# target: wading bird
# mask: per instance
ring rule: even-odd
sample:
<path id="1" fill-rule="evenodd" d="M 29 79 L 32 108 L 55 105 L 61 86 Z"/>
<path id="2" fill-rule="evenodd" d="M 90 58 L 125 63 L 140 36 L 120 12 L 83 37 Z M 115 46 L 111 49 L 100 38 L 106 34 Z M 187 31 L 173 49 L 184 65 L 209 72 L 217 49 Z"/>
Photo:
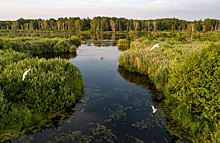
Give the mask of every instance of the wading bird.
<path id="1" fill-rule="evenodd" d="M 27 74 L 31 69 L 27 70 L 25 73 L 24 71 L 22 82 L 25 78 L 25 77 Z"/>
<path id="2" fill-rule="evenodd" d="M 160 47 L 158 45 L 160 44 L 157 44 L 153 46 L 150 50 L 150 51 L 156 47 Z"/>
<path id="3" fill-rule="evenodd" d="M 153 105 L 151 105 L 153 110 L 153 114 L 154 113 L 158 110 L 156 109 L 155 109 Z"/>

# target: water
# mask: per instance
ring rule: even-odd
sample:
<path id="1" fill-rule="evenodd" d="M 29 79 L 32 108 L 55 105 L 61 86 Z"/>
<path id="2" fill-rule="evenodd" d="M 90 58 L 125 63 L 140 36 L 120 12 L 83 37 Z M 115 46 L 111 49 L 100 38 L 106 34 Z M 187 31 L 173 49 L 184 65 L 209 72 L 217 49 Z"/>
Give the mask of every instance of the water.
<path id="1" fill-rule="evenodd" d="M 118 46 L 94 46 L 93 44 L 89 45 L 87 43 L 80 46 L 77 51 L 77 55 L 63 56 L 63 58 L 67 58 L 72 63 L 78 67 L 82 73 L 85 87 L 84 90 L 84 94 L 81 101 L 75 105 L 75 111 L 66 110 L 56 115 L 56 118 L 52 118 L 39 132 L 33 132 L 28 135 L 24 135 L 17 139 L 12 139 L 12 142 L 20 141 L 21 142 L 31 142 L 35 143 L 48 142 L 114 142 L 118 143 L 126 142 L 173 142 L 171 137 L 166 130 L 166 124 L 165 113 L 159 103 L 160 99 L 159 95 L 157 96 L 153 86 L 149 82 L 147 77 L 136 73 L 131 73 L 118 66 L 117 58 L 122 52 L 118 50 Z M 152 111 L 151 104 L 158 108 L 157 112 L 153 114 Z M 47 58 L 49 57 L 43 54 L 43 57 Z M 100 45 L 104 44 L 100 41 Z M 153 93 L 155 97 L 151 97 Z"/>

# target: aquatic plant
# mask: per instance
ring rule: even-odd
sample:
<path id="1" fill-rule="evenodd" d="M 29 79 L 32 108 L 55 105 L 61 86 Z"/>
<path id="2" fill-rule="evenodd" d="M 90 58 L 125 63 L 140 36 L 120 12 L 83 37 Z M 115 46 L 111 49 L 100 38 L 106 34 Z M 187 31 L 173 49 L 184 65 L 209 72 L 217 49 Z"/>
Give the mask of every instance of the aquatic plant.
<path id="1" fill-rule="evenodd" d="M 72 52 L 76 52 L 76 47 L 78 47 L 82 44 L 81 43 L 77 38 L 73 38 L 73 37 L 69 39 L 49 38 L 42 39 L 40 38 L 18 38 L 12 39 L 0 38 L 0 49 L 10 49 L 10 48 L 16 51 L 29 52 L 33 54 L 52 53 L 61 53 Z"/>
<path id="2" fill-rule="evenodd" d="M 152 41 L 140 40 L 140 42 L 137 39 L 133 44 L 132 50 L 128 50 L 122 53 L 118 58 L 119 65 L 122 66 L 131 71 L 147 75 L 156 86 L 157 89 L 164 91 L 166 99 L 165 103 L 172 107 L 176 107 L 172 114 L 175 121 L 181 122 L 181 127 L 187 127 L 189 133 L 196 134 L 189 140 L 193 140 L 198 137 L 207 140 L 213 140 L 212 136 L 214 133 L 218 137 L 218 131 L 220 126 L 218 122 L 220 116 L 218 112 L 220 107 L 218 102 L 219 96 L 218 97 L 220 72 L 218 67 L 220 58 L 219 54 L 220 44 L 210 44 L 210 42 L 192 42 L 184 44 L 174 40 L 173 43 L 164 42 L 160 43 L 161 46 L 153 51 L 149 52 L 150 47 L 146 46 Z M 203 129 L 207 129 L 208 135 L 204 136 Z"/>
<path id="3" fill-rule="evenodd" d="M 125 39 L 119 39 L 118 41 L 118 45 L 117 43 L 118 47 L 122 48 L 120 47 L 129 47 L 130 45 L 130 41 L 129 41 Z"/>
<path id="4" fill-rule="evenodd" d="M 47 59 L 43 59 L 33 58 L 29 55 L 11 50 L 2 51 L 0 50 L 1 57 L 0 58 L 0 62 L 3 63 L 1 67 L 0 76 L 0 134 L 10 131 L 12 133 L 16 133 L 20 132 L 27 127 L 29 127 L 40 121 L 43 117 L 43 112 L 54 112 L 72 106 L 81 98 L 83 89 L 83 83 L 82 76 L 78 68 L 68 61 L 60 58 L 45 60 Z M 25 70 L 32 68 L 31 69 L 26 76 L 24 81 L 22 81 L 22 77 Z"/>

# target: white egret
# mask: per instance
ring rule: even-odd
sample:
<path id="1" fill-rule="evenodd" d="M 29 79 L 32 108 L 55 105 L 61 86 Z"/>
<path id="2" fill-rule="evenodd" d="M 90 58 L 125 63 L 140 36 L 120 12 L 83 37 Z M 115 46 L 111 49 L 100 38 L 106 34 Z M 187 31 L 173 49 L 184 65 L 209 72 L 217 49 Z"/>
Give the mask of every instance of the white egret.
<path id="1" fill-rule="evenodd" d="M 158 45 L 160 44 L 157 44 L 153 46 L 150 50 L 150 51 L 156 47 L 160 47 Z"/>
<path id="2" fill-rule="evenodd" d="M 154 113 L 158 110 L 156 109 L 155 109 L 153 105 L 151 105 L 153 110 L 153 114 Z"/>
<path id="3" fill-rule="evenodd" d="M 27 70 L 25 73 L 24 71 L 22 82 L 25 78 L 25 77 L 27 74 L 31 69 Z"/>

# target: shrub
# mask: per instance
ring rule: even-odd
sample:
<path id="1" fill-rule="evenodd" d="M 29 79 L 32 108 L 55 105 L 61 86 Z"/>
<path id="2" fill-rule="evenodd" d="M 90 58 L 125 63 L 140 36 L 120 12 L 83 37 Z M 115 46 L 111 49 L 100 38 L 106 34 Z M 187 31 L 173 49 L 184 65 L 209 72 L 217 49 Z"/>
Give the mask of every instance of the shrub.
<path id="1" fill-rule="evenodd" d="M 75 38 L 67 40 L 55 38 L 52 39 L 46 38 L 42 40 L 43 39 L 25 38 L 16 38 L 14 39 L 0 39 L 0 48 L 3 49 L 10 49 L 10 48 L 17 51 L 29 52 L 33 54 L 38 54 L 56 52 L 61 53 L 70 52 L 69 48 L 72 46 L 73 46 L 71 51 L 73 52 L 73 50 L 74 44 L 77 48 L 81 43 L 78 39 Z"/>
<path id="2" fill-rule="evenodd" d="M 73 44 L 77 47 L 79 47 L 81 44 L 80 40 L 74 37 L 71 37 L 69 40 L 71 45 L 72 44 Z"/>
<path id="3" fill-rule="evenodd" d="M 74 103 L 80 99 L 82 95 L 83 86 L 83 82 L 82 77 L 78 68 L 68 61 L 59 58 L 46 60 L 46 59 L 31 58 L 31 56 L 23 53 L 19 53 L 12 50 L 2 51 L 0 49 L 0 61 L 1 65 L 0 78 L 0 134 L 9 131 L 15 133 L 14 130 L 19 132 L 25 128 L 35 124 L 36 122 L 38 123 L 43 118 L 42 113 L 48 111 L 52 112 L 63 109 L 67 107 L 71 107 Z M 22 77 L 24 72 L 31 67 L 31 69 L 26 76 L 24 81 L 22 81 Z M 1 135 L 0 140 L 1 141 L 2 137 Z"/>
<path id="4" fill-rule="evenodd" d="M 220 67 L 219 69 L 220 61 L 220 43 L 216 44 L 211 44 L 207 47 L 200 50 L 202 51 L 192 54 L 194 53 L 189 54 L 181 63 L 176 64 L 174 68 L 170 70 L 170 74 L 169 76 L 168 83 L 164 89 L 164 92 L 167 99 L 165 100 L 169 100 L 172 98 L 173 102 L 167 102 L 167 104 L 171 104 L 177 106 L 177 110 L 173 114 L 176 120 L 181 120 L 185 125 L 189 126 L 193 133 L 197 132 L 198 133 L 202 132 L 204 127 L 204 123 L 208 124 L 211 131 L 216 131 L 215 124 L 219 124 L 218 122 L 220 118 L 219 94 L 220 84 L 219 86 L 220 80 Z"/>
<path id="5" fill-rule="evenodd" d="M 167 33 L 161 33 L 160 35 L 161 39 L 162 37 L 167 38 L 167 36 L 168 38 Z"/>
<path id="6" fill-rule="evenodd" d="M 118 47 L 129 47 L 130 46 L 130 42 L 128 40 L 124 39 L 119 39 L 118 41 L 118 45 L 117 43 Z"/>
<path id="7" fill-rule="evenodd" d="M 71 47 L 70 45 L 69 52 L 71 53 L 75 53 L 77 49 L 78 48 L 74 45 L 72 45 Z"/>

